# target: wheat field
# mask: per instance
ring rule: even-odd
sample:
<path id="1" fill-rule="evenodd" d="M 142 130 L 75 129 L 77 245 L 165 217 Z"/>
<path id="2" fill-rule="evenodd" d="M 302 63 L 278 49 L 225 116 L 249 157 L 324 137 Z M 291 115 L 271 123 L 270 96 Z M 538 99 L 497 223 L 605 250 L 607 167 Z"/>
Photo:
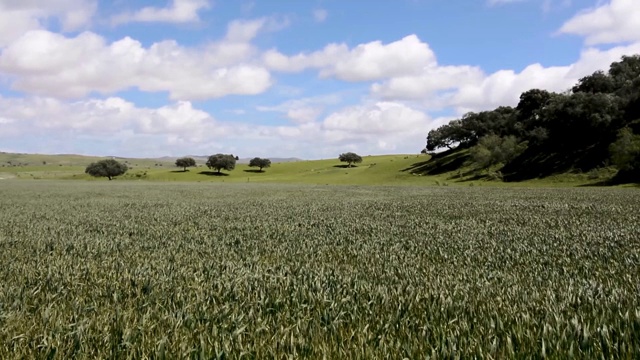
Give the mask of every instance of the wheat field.
<path id="1" fill-rule="evenodd" d="M 551 189 L 452 187 L 380 187 L 202 183 L 6 181 L 0 182 L 0 359 L 46 358 L 50 359 L 277 358 L 377 359 L 460 358 L 640 358 L 640 192 L 633 189 Z"/>

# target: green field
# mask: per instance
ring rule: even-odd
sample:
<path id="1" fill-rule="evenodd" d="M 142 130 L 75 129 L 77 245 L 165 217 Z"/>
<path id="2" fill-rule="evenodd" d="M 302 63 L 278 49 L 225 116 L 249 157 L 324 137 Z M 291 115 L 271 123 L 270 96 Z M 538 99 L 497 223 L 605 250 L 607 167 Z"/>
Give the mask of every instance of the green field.
<path id="1" fill-rule="evenodd" d="M 245 164 L 237 164 L 234 171 L 222 171 L 222 175 L 215 174 L 199 160 L 198 166 L 185 172 L 166 159 L 117 159 L 129 165 L 130 170 L 117 180 L 180 181 L 190 182 L 275 183 L 327 185 L 331 184 L 348 185 L 369 185 L 468 186 L 521 186 L 566 187 L 596 184 L 610 177 L 611 173 L 604 172 L 601 176 L 594 177 L 590 174 L 576 173 L 564 173 L 542 179 L 535 179 L 517 183 L 507 183 L 480 176 L 466 168 L 450 171 L 442 171 L 435 174 L 426 174 L 422 170 L 431 158 L 427 155 L 402 154 L 398 155 L 364 156 L 362 163 L 348 169 L 336 159 L 312 160 L 276 163 L 261 173 Z M 69 155 L 25 155 L 0 153 L 0 178 L 7 177 L 34 180 L 88 180 L 105 181 L 105 179 L 94 179 L 83 172 L 89 163 L 101 159 Z"/>
<path id="2" fill-rule="evenodd" d="M 640 221 L 640 193 L 634 189 L 615 188 L 565 189 L 524 188 L 345 186 L 113 181 L 30 181 L 0 180 L 0 359 L 39 358 L 315 358 L 340 359 L 353 358 L 630 358 L 640 358 Z"/>

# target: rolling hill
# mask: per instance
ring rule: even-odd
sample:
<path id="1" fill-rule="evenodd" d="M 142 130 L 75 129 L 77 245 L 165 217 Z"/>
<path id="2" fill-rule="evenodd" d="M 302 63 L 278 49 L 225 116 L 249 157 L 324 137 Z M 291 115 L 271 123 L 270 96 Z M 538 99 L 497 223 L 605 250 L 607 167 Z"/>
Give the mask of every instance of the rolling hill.
<path id="1" fill-rule="evenodd" d="M 378 185 L 453 186 L 457 185 L 468 186 L 576 186 L 597 184 L 610 174 L 560 174 L 543 179 L 534 179 L 515 183 L 504 183 L 488 176 L 480 176 L 465 165 L 467 155 L 464 151 L 436 155 L 433 159 L 427 155 L 406 154 L 373 156 L 365 156 L 362 163 L 350 168 L 336 159 L 290 161 L 286 162 L 275 162 L 262 173 L 240 161 L 233 171 L 216 174 L 204 166 L 205 158 L 199 157 L 196 162 L 198 166 L 185 172 L 174 166 L 174 158 L 141 159 L 137 158 L 115 158 L 129 165 L 129 171 L 115 181 L 132 180 L 206 182 L 255 182 L 278 183 Z M 93 178 L 83 172 L 88 163 L 105 158 L 77 155 L 49 155 L 0 153 L 0 179 L 47 179 L 101 181 L 106 180 Z"/>

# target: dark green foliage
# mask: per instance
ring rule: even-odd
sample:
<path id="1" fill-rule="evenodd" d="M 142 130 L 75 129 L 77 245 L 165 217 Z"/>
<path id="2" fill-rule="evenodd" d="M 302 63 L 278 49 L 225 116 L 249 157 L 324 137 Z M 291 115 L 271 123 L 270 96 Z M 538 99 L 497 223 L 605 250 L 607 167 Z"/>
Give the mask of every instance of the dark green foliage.
<path id="1" fill-rule="evenodd" d="M 175 165 L 178 167 L 182 167 L 186 173 L 188 167 L 192 167 L 196 166 L 196 163 L 194 159 L 190 157 L 184 157 L 176 160 Z"/>
<path id="2" fill-rule="evenodd" d="M 251 159 L 249 163 L 249 167 L 258 167 L 261 172 L 264 168 L 269 168 L 271 165 L 271 160 L 269 159 L 256 157 L 252 159 Z"/>
<path id="3" fill-rule="evenodd" d="M 361 163 L 362 161 L 362 157 L 352 152 L 348 152 L 339 155 L 339 160 L 342 162 L 346 162 L 348 163 L 348 167 L 350 167 L 355 163 Z"/>
<path id="4" fill-rule="evenodd" d="M 624 128 L 619 131 L 617 139 L 610 147 L 612 161 L 619 170 L 619 175 L 631 181 L 640 181 L 640 136 L 633 133 L 630 128 Z"/>
<path id="5" fill-rule="evenodd" d="M 602 71 L 596 71 L 594 74 L 581 78 L 576 86 L 573 87 L 572 91 L 575 93 L 581 92 L 590 93 L 611 93 L 614 89 L 614 82 L 612 78 L 607 74 Z"/>
<path id="6" fill-rule="evenodd" d="M 211 169 L 216 170 L 219 174 L 222 169 L 229 171 L 235 169 L 236 159 L 234 155 L 230 154 L 214 154 L 216 155 L 211 155 L 206 163 L 207 167 Z"/>
<path id="7" fill-rule="evenodd" d="M 483 137 L 479 140 L 478 144 L 471 149 L 471 157 L 478 168 L 483 168 L 498 164 L 504 164 L 515 158 L 523 152 L 527 146 L 526 142 L 519 142 L 515 136 L 510 135 L 503 138 L 495 134 L 491 134 Z"/>
<path id="8" fill-rule="evenodd" d="M 533 89 L 523 93 L 516 108 L 504 107 L 478 113 L 467 113 L 462 118 L 430 131 L 428 135 L 426 148 L 430 151 L 445 147 L 450 149 L 457 145 L 461 150 L 475 145 L 482 139 L 492 134 L 496 136 L 486 138 L 486 144 L 475 148 L 471 153 L 473 159 L 481 167 L 503 163 L 506 180 L 520 180 L 574 170 L 587 172 L 609 162 L 609 149 L 621 128 L 638 126 L 636 120 L 640 118 L 640 55 L 622 57 L 621 61 L 612 63 L 608 72 L 598 71 L 581 79 L 571 92 L 559 94 L 537 89 Z M 505 156 L 502 140 L 509 138 L 506 143 L 516 156 Z M 515 146 L 526 142 L 527 148 Z"/>
<path id="9" fill-rule="evenodd" d="M 114 177 L 125 174 L 128 169 L 127 165 L 119 162 L 113 159 L 107 159 L 92 163 L 86 167 L 85 172 L 90 175 L 96 177 L 107 177 L 110 181 Z"/>

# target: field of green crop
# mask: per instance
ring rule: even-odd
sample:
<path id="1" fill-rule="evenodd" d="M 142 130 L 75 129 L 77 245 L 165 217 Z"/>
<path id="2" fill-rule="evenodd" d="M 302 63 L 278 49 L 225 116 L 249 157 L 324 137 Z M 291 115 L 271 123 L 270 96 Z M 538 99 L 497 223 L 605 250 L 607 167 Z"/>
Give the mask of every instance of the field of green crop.
<path id="1" fill-rule="evenodd" d="M 634 189 L 548 189 L 452 187 L 379 187 L 203 183 L 27 181 L 5 180 L 0 182 L 0 359 L 41 358 L 157 358 L 377 358 L 617 358 L 640 358 L 640 193 Z"/>

